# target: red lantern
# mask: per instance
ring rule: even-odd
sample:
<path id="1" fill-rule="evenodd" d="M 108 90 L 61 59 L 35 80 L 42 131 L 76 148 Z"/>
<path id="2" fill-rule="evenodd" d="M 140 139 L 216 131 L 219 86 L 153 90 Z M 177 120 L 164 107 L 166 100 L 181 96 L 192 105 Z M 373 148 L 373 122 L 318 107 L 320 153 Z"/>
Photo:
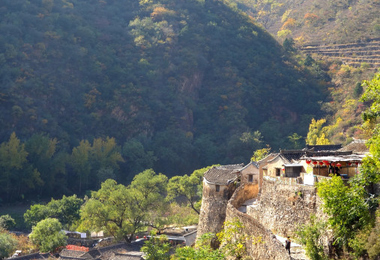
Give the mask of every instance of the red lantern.
<path id="1" fill-rule="evenodd" d="M 341 163 L 336 163 L 338 164 L 335 166 L 340 167 L 342 166 Z"/>
<path id="2" fill-rule="evenodd" d="M 311 162 L 311 160 L 307 160 L 306 158 L 306 163 L 309 165 Z"/>
<path id="3" fill-rule="evenodd" d="M 321 160 L 321 162 L 319 162 L 319 165 L 322 166 L 324 164 Z"/>
<path id="4" fill-rule="evenodd" d="M 136 240 L 137 239 L 140 237 L 136 236 Z"/>
<path id="5" fill-rule="evenodd" d="M 316 161 L 313 161 L 312 164 L 315 165 L 319 162 Z"/>
<path id="6" fill-rule="evenodd" d="M 356 166 L 360 165 L 359 164 L 359 162 L 355 162 Z"/>
<path id="7" fill-rule="evenodd" d="M 351 166 L 352 163 L 350 162 L 346 163 L 349 165 L 347 166 Z"/>
<path id="8" fill-rule="evenodd" d="M 325 165 L 328 166 L 330 165 L 330 162 L 325 162 Z"/>
<path id="9" fill-rule="evenodd" d="M 282 171 L 285 171 L 285 168 L 282 168 Z"/>
<path id="10" fill-rule="evenodd" d="M 333 162 L 332 161 L 331 166 L 335 166 L 335 163 Z"/>

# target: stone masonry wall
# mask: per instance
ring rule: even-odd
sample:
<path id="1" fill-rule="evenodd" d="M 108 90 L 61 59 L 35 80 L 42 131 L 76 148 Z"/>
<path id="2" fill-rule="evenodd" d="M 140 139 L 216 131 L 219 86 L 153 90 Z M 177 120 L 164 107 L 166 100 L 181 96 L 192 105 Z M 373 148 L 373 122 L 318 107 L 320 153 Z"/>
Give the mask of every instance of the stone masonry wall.
<path id="1" fill-rule="evenodd" d="M 250 184 L 245 184 L 237 189 L 227 205 L 226 216 L 226 221 L 233 221 L 236 217 L 244 226 L 244 235 L 245 233 L 250 240 L 246 243 L 248 254 L 252 259 L 269 260 L 287 260 L 291 259 L 284 247 L 275 237 L 272 232 L 259 223 L 257 220 L 250 216 L 237 210 L 243 202 L 256 196 L 258 191 L 258 185 Z M 257 240 L 257 239 L 261 238 L 261 242 L 253 243 L 253 239 Z"/>
<path id="2" fill-rule="evenodd" d="M 263 225 L 277 234 L 284 236 L 292 236 L 297 228 L 302 224 L 308 223 L 310 219 L 310 214 L 314 214 L 318 217 L 316 218 L 325 220 L 326 216 L 322 213 L 321 206 L 321 201 L 317 194 L 316 187 L 299 184 L 293 184 L 291 185 L 283 183 L 280 178 L 270 178 L 266 177 L 264 181 L 258 205 L 247 207 L 247 213 L 251 216 L 259 221 Z"/>
<path id="3" fill-rule="evenodd" d="M 199 221 L 197 235 L 197 239 L 204 234 L 210 232 L 215 234 L 221 231 L 225 220 L 226 214 L 226 209 L 228 201 L 234 189 L 234 185 L 230 185 L 229 187 L 223 188 L 218 192 L 215 191 L 215 185 L 209 185 L 204 182 L 203 184 L 203 188 L 202 203 L 199 217 Z"/>

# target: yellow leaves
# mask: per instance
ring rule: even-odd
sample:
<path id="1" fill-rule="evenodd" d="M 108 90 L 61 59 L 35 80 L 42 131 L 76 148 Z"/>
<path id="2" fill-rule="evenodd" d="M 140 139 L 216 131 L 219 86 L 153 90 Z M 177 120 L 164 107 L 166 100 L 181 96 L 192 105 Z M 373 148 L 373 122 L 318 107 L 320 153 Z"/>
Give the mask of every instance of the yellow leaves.
<path id="1" fill-rule="evenodd" d="M 20 141 L 17 137 L 15 133 L 16 132 L 13 132 L 10 137 L 9 141 L 7 142 L 2 143 L 0 147 L 0 158 L 3 160 L 0 160 L 0 165 L 5 165 L 9 166 L 7 168 L 21 169 L 22 168 L 24 163 L 27 161 L 27 157 L 28 153 L 24 150 L 25 145 L 20 143 Z"/>
<path id="2" fill-rule="evenodd" d="M 288 29 L 284 29 L 286 30 L 281 30 L 277 32 L 277 37 L 282 38 L 282 39 L 287 37 L 288 36 L 292 34 L 292 31 Z"/>
<path id="3" fill-rule="evenodd" d="M 289 18 L 282 26 L 280 30 L 290 29 L 294 27 L 296 24 L 296 20 L 292 18 Z"/>
<path id="4" fill-rule="evenodd" d="M 283 23 L 288 20 L 290 14 L 292 10 L 290 9 L 288 10 L 286 10 L 282 16 L 282 19 L 281 20 Z"/>
<path id="5" fill-rule="evenodd" d="M 310 125 L 309 126 L 309 131 L 307 135 L 306 142 L 309 145 L 323 145 L 330 144 L 330 142 L 328 138 L 327 137 L 327 132 L 329 131 L 329 127 L 322 127 L 322 126 L 326 121 L 326 119 L 315 120 L 314 118 L 313 118 Z"/>
<path id="6" fill-rule="evenodd" d="M 159 6 L 155 8 L 154 9 L 150 16 L 151 16 L 152 19 L 156 21 L 158 20 L 162 20 L 165 16 L 168 16 L 175 15 L 176 12 L 172 10 L 166 8 L 162 6 Z"/>

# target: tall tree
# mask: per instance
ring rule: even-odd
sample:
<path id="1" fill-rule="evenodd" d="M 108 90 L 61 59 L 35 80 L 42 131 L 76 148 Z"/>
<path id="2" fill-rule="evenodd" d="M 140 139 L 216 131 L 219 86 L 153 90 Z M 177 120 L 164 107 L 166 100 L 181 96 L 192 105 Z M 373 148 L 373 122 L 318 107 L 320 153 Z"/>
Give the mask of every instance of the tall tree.
<path id="1" fill-rule="evenodd" d="M 326 121 L 325 119 L 316 120 L 313 118 L 309 126 L 309 131 L 306 138 L 306 143 L 309 145 L 323 145 L 330 144 L 330 142 L 327 137 L 328 137 L 328 133 L 327 132 L 328 128 L 324 127 L 322 127 L 323 125 Z"/>
<path id="2" fill-rule="evenodd" d="M 21 143 L 14 132 L 10 136 L 9 142 L 5 142 L 0 145 L 0 184 L 3 188 L 3 192 L 7 195 L 5 200 L 9 200 L 17 194 L 23 196 L 24 193 L 34 189 L 38 186 L 43 184 L 43 183 L 40 177 L 40 173 L 28 163 L 27 157 L 28 153 L 25 149 L 25 145 Z"/>
<path id="3" fill-rule="evenodd" d="M 79 177 L 79 193 L 81 193 L 82 189 L 82 183 L 84 183 L 84 187 L 86 188 L 87 187 L 88 179 L 89 176 L 91 171 L 91 166 L 92 166 L 90 158 L 91 154 L 91 144 L 86 140 L 82 140 L 79 145 L 78 147 L 73 148 L 71 156 L 71 164 L 74 170 L 77 174 Z"/>
<path id="4" fill-rule="evenodd" d="M 162 192 L 166 191 L 165 190 L 167 179 L 163 174 L 157 174 L 151 170 L 147 170 L 137 175 L 136 175 L 130 186 L 127 187 L 110 179 L 103 182 L 100 189 L 92 192 L 91 197 L 84 205 L 81 212 L 82 226 L 83 229 L 92 229 L 99 230 L 103 229 L 118 239 L 123 239 L 128 242 L 132 241 L 134 234 L 142 228 L 150 223 L 149 215 L 149 211 L 154 211 L 164 199 Z"/>
<path id="5" fill-rule="evenodd" d="M 203 174 L 213 166 L 207 166 L 209 167 L 202 168 L 194 171 L 190 176 L 186 175 L 182 176 L 175 176 L 170 179 L 167 188 L 168 195 L 167 196 L 167 200 L 172 201 L 177 198 L 182 196 L 186 198 L 188 204 L 198 215 L 199 213 L 200 206 L 200 202 L 202 195 Z"/>
<path id="6" fill-rule="evenodd" d="M 33 167 L 37 169 L 44 184 L 45 185 L 40 186 L 40 194 L 46 196 L 53 195 L 58 187 L 57 182 L 61 185 L 66 183 L 62 183 L 62 179 L 57 176 L 60 174 L 65 175 L 66 171 L 64 166 L 66 162 L 65 158 L 62 156 L 62 152 L 57 154 L 57 148 L 58 140 L 55 138 L 49 138 L 48 136 L 41 134 L 35 134 L 25 142 L 25 149 L 28 153 L 27 159 Z"/>

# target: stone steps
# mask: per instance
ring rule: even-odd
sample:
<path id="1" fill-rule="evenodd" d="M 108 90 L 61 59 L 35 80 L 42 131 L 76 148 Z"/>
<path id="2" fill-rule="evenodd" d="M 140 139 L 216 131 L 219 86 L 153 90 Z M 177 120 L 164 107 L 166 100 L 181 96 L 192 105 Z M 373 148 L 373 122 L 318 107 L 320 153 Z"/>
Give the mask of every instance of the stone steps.
<path id="1" fill-rule="evenodd" d="M 311 260 L 306 256 L 305 251 L 302 247 L 301 247 L 291 247 L 291 253 L 290 255 L 292 260 Z"/>

